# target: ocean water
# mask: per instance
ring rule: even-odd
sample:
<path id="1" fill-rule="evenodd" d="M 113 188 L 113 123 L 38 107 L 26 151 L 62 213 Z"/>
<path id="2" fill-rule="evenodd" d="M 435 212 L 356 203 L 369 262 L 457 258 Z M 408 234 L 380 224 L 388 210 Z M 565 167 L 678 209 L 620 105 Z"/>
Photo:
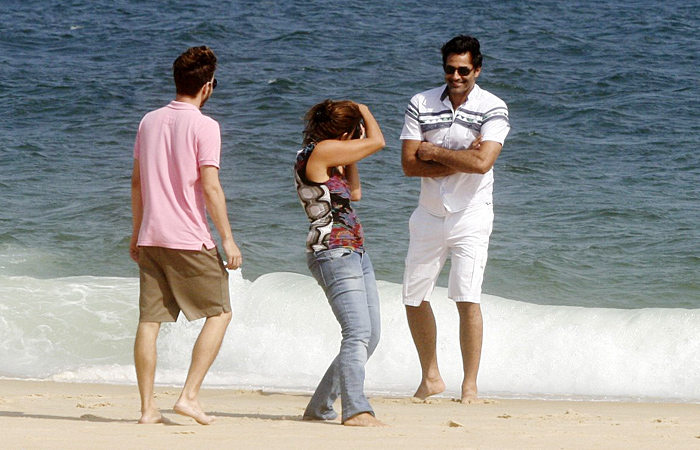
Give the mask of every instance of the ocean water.
<path id="1" fill-rule="evenodd" d="M 458 32 L 479 37 L 485 58 L 479 85 L 507 101 L 513 127 L 495 167 L 495 221 L 484 285 L 485 340 L 479 388 L 489 397 L 700 400 L 700 173 L 699 2 L 594 0 L 586 5 L 549 1 L 513 1 L 494 3 L 387 1 L 344 3 L 328 1 L 253 2 L 200 0 L 153 5 L 132 1 L 79 0 L 42 2 L 7 0 L 0 9 L 0 377 L 135 383 L 131 354 L 137 317 L 138 271 L 127 255 L 130 232 L 129 187 L 133 142 L 140 117 L 172 99 L 171 63 L 188 46 L 209 44 L 219 56 L 218 88 L 203 110 L 222 124 L 222 176 L 235 236 L 244 254 L 244 268 L 231 274 L 234 318 L 220 355 L 205 383 L 209 386 L 311 391 L 338 349 L 340 333 L 321 292 L 309 276 L 304 259 L 305 218 L 294 192 L 291 164 L 300 145 L 304 111 L 324 98 L 349 98 L 369 105 L 388 139 L 386 148 L 360 164 L 364 199 L 356 205 L 381 286 L 383 337 L 367 371 L 367 391 L 411 395 L 419 378 L 418 364 L 400 303 L 400 285 L 408 240 L 407 221 L 417 202 L 419 182 L 401 175 L 399 137 L 406 103 L 414 93 L 443 83 L 438 47 Z M 182 321 L 164 327 L 159 343 L 159 384 L 180 384 L 184 379 L 192 344 L 202 323 Z M 439 330 L 439 357 L 450 395 L 456 395 L 461 375 L 455 310 L 442 287 L 433 294 Z"/>

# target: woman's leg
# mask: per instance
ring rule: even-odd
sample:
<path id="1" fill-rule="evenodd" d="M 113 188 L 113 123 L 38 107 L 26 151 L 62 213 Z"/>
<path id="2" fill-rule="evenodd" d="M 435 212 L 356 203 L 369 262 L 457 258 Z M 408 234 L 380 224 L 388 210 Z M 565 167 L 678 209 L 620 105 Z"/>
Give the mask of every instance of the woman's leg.
<path id="1" fill-rule="evenodd" d="M 325 292 L 332 310 L 341 327 L 342 338 L 340 353 L 327 372 L 312 399 L 307 410 L 322 416 L 332 410 L 331 398 L 340 391 L 343 421 L 364 412 L 374 414 L 364 393 L 365 366 L 369 353 L 369 346 L 372 335 L 372 322 L 368 306 L 362 262 L 363 255 L 346 249 L 333 249 L 309 256 L 309 267 L 317 280 Z M 337 380 L 339 389 L 334 386 Z M 375 348 L 378 337 L 373 344 Z"/>
<path id="2" fill-rule="evenodd" d="M 371 334 L 368 346 L 368 359 L 373 354 L 379 342 L 381 333 L 380 306 L 379 296 L 373 267 L 368 253 L 366 251 L 362 256 L 362 265 L 368 309 L 371 327 Z"/>
<path id="3" fill-rule="evenodd" d="M 313 419 L 332 420 L 339 415 L 333 410 L 333 405 L 340 394 L 339 356 L 337 356 L 327 370 L 316 390 L 304 414 L 304 419 Z M 364 253 L 362 257 L 362 265 L 368 309 L 371 326 L 371 333 L 368 345 L 368 358 L 372 355 L 379 341 L 381 328 L 379 298 L 373 266 L 368 254 Z"/>
<path id="4" fill-rule="evenodd" d="M 303 415 L 303 420 L 333 420 L 339 416 L 332 407 L 340 393 L 339 360 L 339 356 L 336 357 L 327 370 L 317 387 Z"/>

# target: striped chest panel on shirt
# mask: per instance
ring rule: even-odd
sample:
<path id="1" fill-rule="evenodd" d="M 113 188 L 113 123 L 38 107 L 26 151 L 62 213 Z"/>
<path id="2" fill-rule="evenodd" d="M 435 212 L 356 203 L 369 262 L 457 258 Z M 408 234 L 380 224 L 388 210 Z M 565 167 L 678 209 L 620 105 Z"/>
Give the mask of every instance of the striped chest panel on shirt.
<path id="1" fill-rule="evenodd" d="M 417 106 L 410 102 L 405 113 L 418 121 L 423 134 L 433 131 L 448 129 L 455 125 L 471 130 L 476 135 L 480 134 L 483 124 L 496 118 L 503 118 L 508 119 L 508 113 L 507 108 L 498 106 L 484 112 L 471 111 L 460 106 L 454 114 L 451 109 L 445 109 L 438 111 L 424 111 L 420 112 Z"/>

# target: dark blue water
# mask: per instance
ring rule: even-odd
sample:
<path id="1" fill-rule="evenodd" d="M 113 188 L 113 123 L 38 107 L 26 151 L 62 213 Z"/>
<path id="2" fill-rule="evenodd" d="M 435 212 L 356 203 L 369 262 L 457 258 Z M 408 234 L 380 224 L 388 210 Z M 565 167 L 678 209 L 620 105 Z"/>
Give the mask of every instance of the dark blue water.
<path id="1" fill-rule="evenodd" d="M 188 46 L 207 44 L 219 55 L 218 87 L 204 111 L 220 122 L 223 140 L 222 175 L 234 231 L 245 257 L 243 276 L 251 281 L 266 273 L 286 271 L 307 273 L 303 254 L 306 221 L 292 187 L 291 162 L 300 144 L 303 112 L 323 98 L 349 98 L 369 104 L 387 137 L 387 148 L 360 165 L 364 197 L 358 207 L 379 279 L 399 283 L 408 239 L 407 220 L 417 201 L 418 181 L 401 176 L 399 135 L 405 106 L 412 94 L 442 83 L 439 46 L 458 32 L 479 37 L 485 59 L 479 85 L 507 101 L 513 127 L 495 167 L 495 225 L 484 287 L 486 293 L 534 303 L 618 308 L 671 307 L 700 308 L 700 183 L 700 94 L 697 77 L 700 24 L 697 1 L 646 2 L 594 1 L 581 5 L 550 1 L 515 1 L 487 3 L 391 1 L 344 3 L 327 1 L 253 2 L 172 1 L 147 4 L 135 1 L 8 1 L 0 5 L 0 274 L 46 279 L 77 275 L 136 277 L 137 271 L 127 254 L 130 231 L 129 188 L 133 140 L 140 117 L 172 99 L 171 63 Z"/>

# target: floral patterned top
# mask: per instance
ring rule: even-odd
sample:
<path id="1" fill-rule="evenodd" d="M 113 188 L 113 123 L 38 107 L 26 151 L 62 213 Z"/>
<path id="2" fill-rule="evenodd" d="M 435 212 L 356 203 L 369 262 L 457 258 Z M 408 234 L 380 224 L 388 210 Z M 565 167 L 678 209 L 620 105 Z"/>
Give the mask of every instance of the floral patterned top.
<path id="1" fill-rule="evenodd" d="M 364 236 L 362 227 L 350 203 L 350 189 L 347 181 L 344 176 L 337 168 L 333 168 L 329 180 L 323 183 L 316 183 L 306 179 L 306 166 L 309 158 L 315 148 L 316 144 L 312 142 L 297 153 L 294 170 L 297 192 L 302 205 L 311 223 L 309 229 L 306 242 L 307 253 L 337 248 L 347 248 L 358 250 L 363 248 Z"/>

